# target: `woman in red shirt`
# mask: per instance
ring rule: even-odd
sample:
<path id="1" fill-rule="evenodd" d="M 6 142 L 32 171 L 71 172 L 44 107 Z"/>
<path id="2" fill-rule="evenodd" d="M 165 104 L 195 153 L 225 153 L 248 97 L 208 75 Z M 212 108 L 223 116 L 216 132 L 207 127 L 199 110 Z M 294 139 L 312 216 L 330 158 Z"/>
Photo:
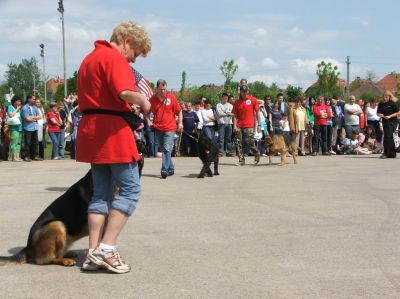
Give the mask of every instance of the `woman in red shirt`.
<path id="1" fill-rule="evenodd" d="M 58 156 L 60 135 L 61 129 L 60 131 L 60 126 L 62 122 L 60 117 L 58 113 L 58 105 L 55 103 L 51 103 L 50 106 L 50 110 L 47 115 L 48 133 L 52 143 L 52 152 L 51 159 L 54 160 L 58 160 L 61 158 Z"/>
<path id="2" fill-rule="evenodd" d="M 151 43 L 144 28 L 132 22 L 124 22 L 115 28 L 109 42 L 102 40 L 95 42 L 95 49 L 83 60 L 78 73 L 78 95 L 80 110 L 83 116 L 79 124 L 76 144 L 77 148 L 76 161 L 91 163 L 91 167 L 93 182 L 93 195 L 88 208 L 89 242 L 89 251 L 86 259 L 82 267 L 83 270 L 97 270 L 99 266 L 115 273 L 126 273 L 130 271 L 130 266 L 121 259 L 116 247 L 117 237 L 125 225 L 129 217 L 133 212 L 140 197 L 140 183 L 137 162 L 140 158 L 131 128 L 122 116 L 102 113 L 97 109 L 119 112 L 129 112 L 133 104 L 138 105 L 145 114 L 150 110 L 150 105 L 145 96 L 138 92 L 134 75 L 129 63 L 133 63 L 138 56 L 146 56 L 151 48 Z M 119 194 L 114 199 L 114 185 L 119 186 Z"/>

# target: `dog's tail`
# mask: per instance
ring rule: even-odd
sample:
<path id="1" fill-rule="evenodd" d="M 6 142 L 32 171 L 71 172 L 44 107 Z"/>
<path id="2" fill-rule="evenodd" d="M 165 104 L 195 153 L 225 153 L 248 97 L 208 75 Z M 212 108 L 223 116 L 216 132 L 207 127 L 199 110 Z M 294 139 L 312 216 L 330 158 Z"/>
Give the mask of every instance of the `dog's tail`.
<path id="1" fill-rule="evenodd" d="M 27 247 L 24 248 L 15 254 L 11 256 L 0 256 L 0 266 L 3 266 L 9 263 L 18 263 L 22 264 L 27 262 L 28 256 L 27 251 L 28 253 Z"/>

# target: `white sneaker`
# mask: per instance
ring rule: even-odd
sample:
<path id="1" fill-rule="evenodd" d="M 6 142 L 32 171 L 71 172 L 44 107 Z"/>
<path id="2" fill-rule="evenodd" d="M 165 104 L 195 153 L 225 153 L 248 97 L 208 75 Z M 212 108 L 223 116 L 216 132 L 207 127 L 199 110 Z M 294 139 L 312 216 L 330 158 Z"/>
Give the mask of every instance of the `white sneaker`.
<path id="1" fill-rule="evenodd" d="M 86 258 L 83 264 L 82 263 L 82 267 L 81 269 L 85 271 L 95 271 L 99 270 L 100 267 L 96 264 L 92 262 L 87 258 L 89 257 L 86 257 Z"/>
<path id="2" fill-rule="evenodd" d="M 105 268 L 112 272 L 120 274 L 126 273 L 130 271 L 131 269 L 130 265 L 124 262 L 121 258 L 117 250 L 116 249 L 109 253 L 108 252 L 104 252 L 98 248 L 96 248 L 93 252 L 89 253 L 88 254 L 88 258 L 89 260 L 97 265 Z"/>

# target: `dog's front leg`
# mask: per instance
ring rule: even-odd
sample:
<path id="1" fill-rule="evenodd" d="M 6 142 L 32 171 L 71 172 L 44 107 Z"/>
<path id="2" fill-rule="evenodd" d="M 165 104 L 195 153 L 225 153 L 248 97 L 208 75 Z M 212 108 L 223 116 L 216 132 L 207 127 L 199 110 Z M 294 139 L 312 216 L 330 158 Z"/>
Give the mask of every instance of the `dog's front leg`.
<path id="1" fill-rule="evenodd" d="M 207 170 L 206 164 L 203 164 L 203 166 L 200 173 L 197 177 L 200 178 L 204 178 L 205 176 L 205 174 Z"/>
<path id="2" fill-rule="evenodd" d="M 208 177 L 213 177 L 213 174 L 210 167 L 211 166 L 211 162 L 209 162 L 205 165 L 207 165 L 207 169 L 206 172 Z"/>

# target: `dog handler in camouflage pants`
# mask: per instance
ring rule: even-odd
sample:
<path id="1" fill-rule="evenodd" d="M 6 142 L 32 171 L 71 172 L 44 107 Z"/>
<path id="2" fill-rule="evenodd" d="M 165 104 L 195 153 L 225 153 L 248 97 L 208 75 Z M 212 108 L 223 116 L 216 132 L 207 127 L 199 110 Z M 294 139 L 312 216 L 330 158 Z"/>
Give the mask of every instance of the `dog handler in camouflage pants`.
<path id="1" fill-rule="evenodd" d="M 254 134 L 255 114 L 257 118 L 257 124 L 261 123 L 260 118 L 259 109 L 260 111 L 259 105 L 256 98 L 248 95 L 248 89 L 247 85 L 240 86 L 240 97 L 234 104 L 233 111 L 234 117 L 234 121 L 235 141 L 238 153 L 239 159 L 239 165 L 245 165 L 245 160 L 243 150 L 243 146 L 247 147 L 251 150 L 255 157 L 254 162 L 255 166 L 259 163 L 260 159 L 260 153 L 255 145 Z M 259 125 L 257 127 L 257 132 L 261 133 L 261 126 Z"/>

